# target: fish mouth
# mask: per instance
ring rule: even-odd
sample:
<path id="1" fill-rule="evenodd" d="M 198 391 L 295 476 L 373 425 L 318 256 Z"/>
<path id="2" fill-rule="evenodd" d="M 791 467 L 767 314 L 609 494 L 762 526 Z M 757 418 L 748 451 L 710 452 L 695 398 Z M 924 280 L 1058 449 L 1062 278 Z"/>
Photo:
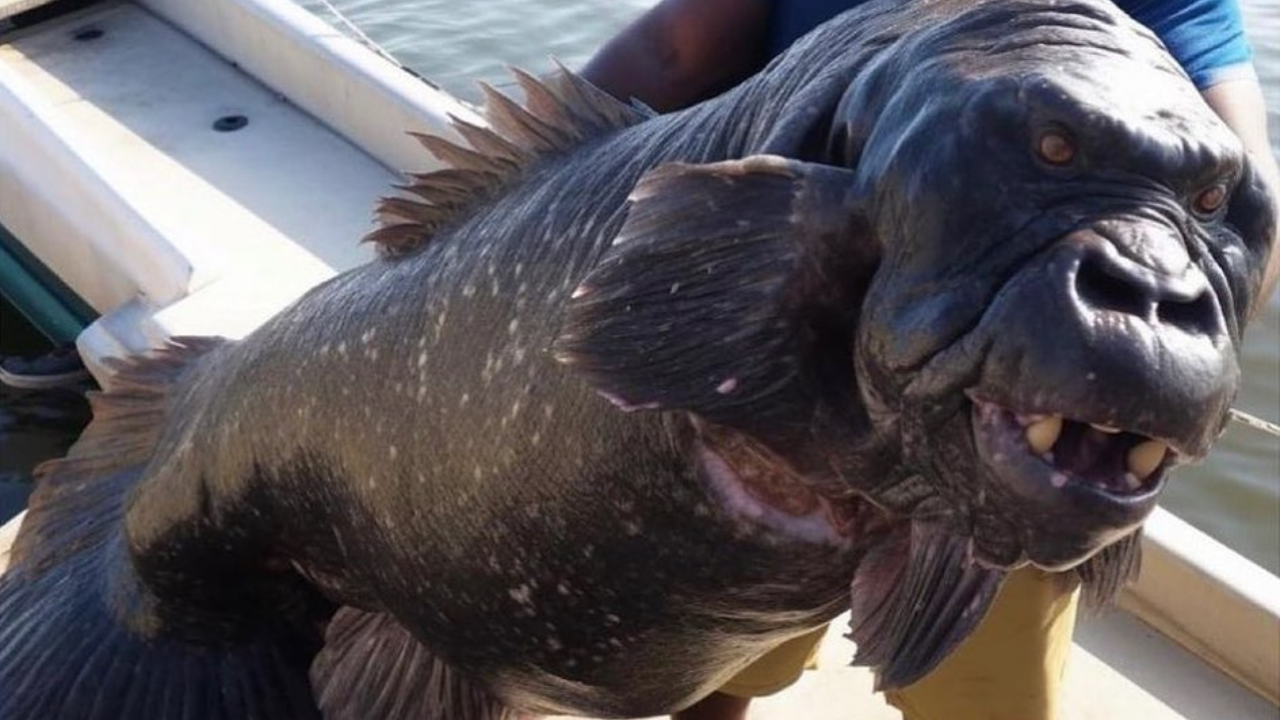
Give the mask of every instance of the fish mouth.
<path id="1" fill-rule="evenodd" d="M 1076 487 L 1119 502 L 1141 499 L 1163 488 L 1167 468 L 1173 465 L 1178 454 L 1165 442 L 1117 427 L 1067 417 L 1063 414 L 1019 413 L 995 403 L 974 398 L 973 403 L 974 432 L 988 466 L 998 470 L 1011 470 L 1020 482 L 1046 484 L 1055 489 Z"/>
<path id="2" fill-rule="evenodd" d="M 1107 545 L 1134 530 L 1154 508 L 1170 468 L 1183 461 L 1183 455 L 1162 440 L 1119 427 L 1066 413 L 1020 411 L 971 394 L 971 419 L 976 449 L 990 488 L 1015 516 L 1014 523 L 1020 529 L 1023 554 L 1034 564 L 1048 570 L 1064 570 L 1079 564 Z"/>

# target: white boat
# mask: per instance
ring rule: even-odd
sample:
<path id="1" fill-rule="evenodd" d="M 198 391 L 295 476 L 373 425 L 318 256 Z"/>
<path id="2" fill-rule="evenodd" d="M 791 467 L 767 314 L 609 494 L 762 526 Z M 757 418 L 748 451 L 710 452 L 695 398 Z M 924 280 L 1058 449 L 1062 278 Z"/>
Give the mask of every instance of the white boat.
<path id="1" fill-rule="evenodd" d="M 208 334 L 240 337 L 312 285 L 373 256 L 353 241 L 370 228 L 372 203 L 407 169 L 427 170 L 432 163 L 406 130 L 442 132 L 450 113 L 480 122 L 469 107 L 404 71 L 287 0 L 148 0 L 102 2 L 25 27 L 6 26 L 4 18 L 48 0 L 0 0 L 0 222 L 18 241 L 14 251 L 38 260 L 100 315 L 76 340 L 82 354 L 102 385 L 112 383 L 104 358 L 142 350 L 171 335 Z M 1079 624 L 1065 690 L 1065 718 L 1275 719 L 1280 701 L 1280 579 L 1163 510 L 1147 523 L 1144 572 L 1124 594 L 1119 610 Z M 759 703 L 753 718 L 894 719 L 897 714 L 872 694 L 870 673 L 845 667 L 853 651 L 837 632 L 823 649 L 824 665 L 787 691 Z M 0 530 L 0 572 L 10 540 L 20 517 Z"/>

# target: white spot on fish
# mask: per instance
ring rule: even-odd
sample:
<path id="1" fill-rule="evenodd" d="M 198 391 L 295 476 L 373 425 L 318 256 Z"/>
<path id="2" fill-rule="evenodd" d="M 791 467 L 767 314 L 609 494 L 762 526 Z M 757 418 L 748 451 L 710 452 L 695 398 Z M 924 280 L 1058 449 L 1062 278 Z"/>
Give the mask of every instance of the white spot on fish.
<path id="1" fill-rule="evenodd" d="M 508 334 L 513 335 L 518 331 L 519 325 L 519 318 L 513 318 L 510 322 L 507 329 Z"/>
<path id="2" fill-rule="evenodd" d="M 1066 474 L 1059 472 L 1055 472 L 1051 474 L 1050 480 L 1053 487 L 1058 488 L 1064 487 L 1068 483 L 1068 478 Z"/>
<path id="3" fill-rule="evenodd" d="M 509 590 L 510 597 L 519 603 L 525 605 L 531 604 L 531 589 L 527 584 L 523 584 L 515 588 Z"/>
<path id="4" fill-rule="evenodd" d="M 604 391 L 596 391 L 599 395 L 607 400 L 616 407 L 624 412 L 632 412 L 644 410 L 654 410 L 660 408 L 660 403 L 653 401 L 642 403 L 632 403 L 617 395 Z"/>
<path id="5" fill-rule="evenodd" d="M 738 379 L 732 377 L 724 380 L 717 386 L 716 390 L 719 394 L 726 395 L 735 391 L 738 385 Z"/>
<path id="6" fill-rule="evenodd" d="M 1091 382 L 1096 380 L 1097 376 L 1095 372 L 1091 371 L 1086 374 L 1086 380 Z"/>
<path id="7" fill-rule="evenodd" d="M 579 285 L 571 294 L 571 299 L 577 299 L 585 296 L 591 292 L 591 288 L 584 284 L 585 285 Z"/>
<path id="8" fill-rule="evenodd" d="M 398 448 L 394 445 L 390 445 L 388 449 L 388 455 L 391 460 L 396 460 L 398 453 Z"/>

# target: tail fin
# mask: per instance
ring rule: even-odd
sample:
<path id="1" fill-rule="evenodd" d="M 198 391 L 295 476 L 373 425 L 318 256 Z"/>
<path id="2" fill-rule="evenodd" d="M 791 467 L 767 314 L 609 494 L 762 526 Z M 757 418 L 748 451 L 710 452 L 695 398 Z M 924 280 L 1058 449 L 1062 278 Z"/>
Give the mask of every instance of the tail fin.
<path id="1" fill-rule="evenodd" d="M 44 464 L 38 471 L 38 486 L 12 552 L 12 563 L 0 584 L 0 720 L 168 720 L 174 718 L 225 719 L 319 719 L 306 674 L 316 647 L 272 637 L 253 638 L 218 646 L 200 646 L 155 636 L 125 620 L 145 600 L 134 574 L 123 533 L 123 516 L 129 495 L 160 434 L 174 384 L 195 360 L 219 345 L 219 340 L 185 339 L 143 358 L 118 364 L 119 377 L 112 391 L 91 397 L 95 418 L 65 458 Z"/>

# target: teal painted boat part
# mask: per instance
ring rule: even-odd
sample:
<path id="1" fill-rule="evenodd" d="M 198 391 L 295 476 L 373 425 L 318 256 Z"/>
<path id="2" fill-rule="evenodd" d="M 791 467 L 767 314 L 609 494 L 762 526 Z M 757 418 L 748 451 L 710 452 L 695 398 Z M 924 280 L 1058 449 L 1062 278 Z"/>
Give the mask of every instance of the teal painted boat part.
<path id="1" fill-rule="evenodd" d="M 96 317 L 96 313 L 25 249 L 6 231 L 0 226 L 0 294 L 10 303 L 38 330 L 56 344 L 74 341 L 81 331 Z"/>

